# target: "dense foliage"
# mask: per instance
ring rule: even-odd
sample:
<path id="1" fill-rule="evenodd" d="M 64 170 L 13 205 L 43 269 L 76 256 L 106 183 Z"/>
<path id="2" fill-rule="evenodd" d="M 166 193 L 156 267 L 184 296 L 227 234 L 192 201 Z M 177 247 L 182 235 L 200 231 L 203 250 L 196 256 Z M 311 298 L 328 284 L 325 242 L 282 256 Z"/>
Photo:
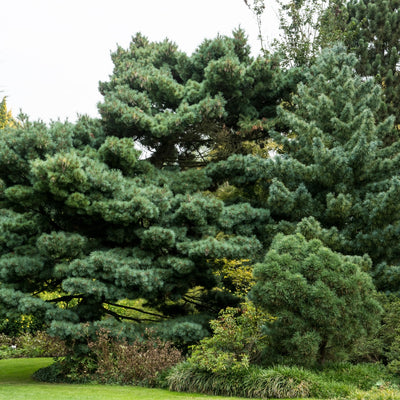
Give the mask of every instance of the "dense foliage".
<path id="1" fill-rule="evenodd" d="M 399 141 L 389 146 L 384 143 L 385 137 L 393 132 L 393 117 L 380 120 L 379 113 L 383 105 L 380 88 L 371 80 L 364 80 L 353 71 L 357 60 L 353 55 L 348 55 L 343 47 L 339 46 L 331 50 L 324 51 L 307 75 L 306 83 L 299 85 L 297 95 L 293 96 L 294 110 L 290 111 L 281 108 L 280 115 L 289 128 L 286 132 L 276 132 L 274 138 L 282 147 L 282 153 L 266 160 L 253 156 L 233 156 L 227 160 L 210 166 L 207 171 L 213 180 L 228 181 L 238 189 L 230 199 L 232 203 L 248 201 L 255 207 L 268 210 L 271 217 L 269 224 L 264 227 L 264 237 L 260 239 L 268 246 L 276 232 L 293 233 L 297 228 L 306 238 L 317 237 L 327 246 L 344 254 L 359 255 L 368 254 L 373 261 L 373 271 L 381 289 L 397 291 L 397 268 L 389 268 L 386 264 L 397 263 L 400 253 L 399 242 L 400 210 L 398 206 L 399 186 L 398 168 L 399 158 Z"/>
<path id="2" fill-rule="evenodd" d="M 133 138 L 150 152 L 150 161 L 159 167 L 178 164 L 185 168 L 208 163 L 209 150 L 214 150 L 213 157 L 225 158 L 232 152 L 241 151 L 241 143 L 245 140 L 261 140 L 268 137 L 268 129 L 273 123 L 277 104 L 294 88 L 293 79 L 279 70 L 277 60 L 271 55 L 250 57 L 250 49 L 244 32 L 239 29 L 233 32 L 233 37 L 220 36 L 212 40 L 205 40 L 191 56 L 179 51 L 176 45 L 168 41 L 154 44 L 141 35 L 136 35 L 127 50 L 120 47 L 111 55 L 115 66 L 109 82 L 101 82 L 100 89 L 105 101 L 98 105 L 104 127 L 108 135 Z"/>
<path id="3" fill-rule="evenodd" d="M 344 381 L 331 388 L 319 374 L 294 367 L 260 368 L 275 363 L 320 366 L 330 360 L 384 360 L 398 374 L 400 359 L 398 301 L 380 295 L 385 307 L 384 319 L 376 290 L 398 296 L 400 277 L 400 189 L 397 114 L 397 62 L 398 1 L 384 0 L 380 9 L 374 0 L 314 2 L 306 0 L 288 3 L 284 8 L 290 20 L 282 20 L 287 39 L 278 46 L 282 59 L 265 51 L 253 58 L 243 30 L 203 42 L 190 57 L 168 40 L 156 44 L 137 33 L 127 49 L 119 47 L 112 55 L 114 70 L 108 82 L 99 83 L 104 99 L 99 105 L 100 119 L 81 116 L 76 123 L 54 122 L 48 125 L 23 119 L 17 124 L 3 123 L 9 116 L 4 99 L 0 106 L 0 311 L 0 330 L 21 334 L 25 318 L 64 341 L 73 350 L 66 362 L 43 372 L 44 376 L 66 376 L 70 373 L 107 381 L 157 381 L 157 374 L 189 351 L 188 361 L 174 368 L 167 379 L 171 388 L 246 396 L 346 396 L 351 389 Z M 262 1 L 246 2 L 259 18 L 264 8 Z M 320 51 L 342 35 L 353 54 L 342 44 Z M 317 31 L 314 43 L 303 36 L 308 27 Z M 166 356 L 161 368 L 153 363 L 159 350 Z M 155 338 L 141 342 L 150 326 Z M 139 360 L 142 353 L 149 355 L 141 366 Z"/>
<path id="4" fill-rule="evenodd" d="M 262 327 L 269 322 L 273 322 L 276 319 L 258 309 L 250 302 L 245 302 L 238 308 L 227 308 L 221 312 L 218 319 L 210 321 L 210 325 L 212 330 L 213 335 L 200 341 L 200 343 L 192 347 L 190 356 L 188 362 L 201 370 L 216 373 L 222 373 L 232 371 L 239 371 L 247 368 L 251 364 L 263 362 L 263 352 L 270 352 L 269 345 L 269 337 L 262 332 Z"/>
<path id="5" fill-rule="evenodd" d="M 400 35 L 400 2 L 397 0 L 350 0 L 347 5 L 348 21 L 345 31 L 345 42 L 350 51 L 354 52 L 358 59 L 356 67 L 358 73 L 363 76 L 372 77 L 383 87 L 386 98 L 386 113 L 395 115 L 397 126 L 400 122 L 400 99 L 399 92 L 400 78 L 399 71 L 400 47 L 399 43 Z"/>
<path id="6" fill-rule="evenodd" d="M 183 344 L 200 338 L 206 334 L 205 323 L 209 315 L 214 315 L 223 307 L 236 304 L 235 295 L 215 290 L 217 280 L 211 259 L 224 257 L 238 258 L 244 255 L 252 257 L 261 249 L 260 243 L 251 235 L 235 235 L 231 229 L 228 236 L 221 235 L 220 216 L 233 214 L 232 210 L 225 210 L 222 202 L 209 195 L 193 192 L 208 180 L 201 173 L 179 174 L 172 184 L 169 175 L 158 171 L 147 162 L 138 160 L 139 153 L 130 138 L 105 137 L 96 121 L 89 121 L 85 118 L 76 125 L 56 123 L 48 128 L 41 124 L 29 123 L 19 129 L 3 130 L 0 139 L 1 216 L 0 299 L 2 305 L 9 313 L 26 314 L 43 313 L 50 324 L 50 332 L 64 339 L 72 340 L 83 336 L 83 324 L 115 326 L 113 331 L 127 335 L 139 325 L 127 322 L 137 321 L 160 322 L 165 325 L 170 318 L 179 319 L 163 332 Z M 138 309 L 142 316 L 134 317 L 120 311 L 136 308 L 118 303 L 124 299 L 145 299 L 151 310 Z M 189 290 L 201 287 L 198 296 Z M 191 319 L 183 318 L 190 314 L 197 314 Z"/>
<path id="7" fill-rule="evenodd" d="M 308 241 L 300 234 L 286 236 L 279 234 L 275 238 L 263 262 L 255 266 L 254 275 L 257 282 L 250 294 L 255 304 L 261 306 L 277 318 L 267 325 L 265 332 L 272 342 L 269 353 L 272 362 L 306 365 L 322 364 L 329 360 L 339 361 L 344 359 L 360 337 L 367 337 L 378 330 L 381 310 L 371 278 L 366 271 L 371 260 L 359 257 L 347 257 L 334 252 L 322 245 L 321 241 L 315 239 Z"/>

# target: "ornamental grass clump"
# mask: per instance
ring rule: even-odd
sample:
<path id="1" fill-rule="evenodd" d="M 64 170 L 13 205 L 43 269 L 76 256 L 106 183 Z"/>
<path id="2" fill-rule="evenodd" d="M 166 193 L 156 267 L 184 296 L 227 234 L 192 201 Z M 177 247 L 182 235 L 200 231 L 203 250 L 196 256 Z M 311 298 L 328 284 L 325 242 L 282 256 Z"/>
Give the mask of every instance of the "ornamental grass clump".
<path id="1" fill-rule="evenodd" d="M 200 368 L 189 361 L 187 361 L 172 368 L 166 378 L 170 390 L 181 392 L 195 392 L 213 395 L 246 397 L 247 398 L 305 398 L 309 397 L 322 398 L 346 397 L 357 388 L 342 382 L 333 380 L 316 371 L 307 370 L 301 367 L 291 366 L 276 366 L 269 368 L 263 368 L 253 365 L 241 370 L 237 369 L 216 373 Z"/>

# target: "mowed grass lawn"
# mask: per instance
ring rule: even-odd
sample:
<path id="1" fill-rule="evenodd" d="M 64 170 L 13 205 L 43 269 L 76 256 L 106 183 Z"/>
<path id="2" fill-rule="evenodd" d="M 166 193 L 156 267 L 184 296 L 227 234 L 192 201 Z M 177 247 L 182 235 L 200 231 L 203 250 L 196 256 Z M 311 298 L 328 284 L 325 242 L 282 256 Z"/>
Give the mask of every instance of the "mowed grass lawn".
<path id="1" fill-rule="evenodd" d="M 41 358 L 23 359 L 10 359 L 0 360 L 0 400 L 87 400 L 91 399 L 100 400 L 123 400 L 127 399 L 132 400 L 136 399 L 145 400 L 165 400 L 174 399 L 178 400 L 199 399 L 209 400 L 213 399 L 218 400 L 237 400 L 240 398 L 210 396 L 195 394 L 177 393 L 159 389 L 152 389 L 130 386 L 101 385 L 97 384 L 78 385 L 70 384 L 48 384 L 34 381 L 30 376 L 38 369 L 47 366 L 54 361 L 50 358 Z"/>

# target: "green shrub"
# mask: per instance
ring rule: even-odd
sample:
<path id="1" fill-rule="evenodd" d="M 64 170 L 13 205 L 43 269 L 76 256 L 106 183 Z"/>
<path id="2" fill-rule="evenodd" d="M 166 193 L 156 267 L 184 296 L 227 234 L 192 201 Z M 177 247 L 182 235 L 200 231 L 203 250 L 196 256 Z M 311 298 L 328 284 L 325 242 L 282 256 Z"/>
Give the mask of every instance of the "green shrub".
<path id="1" fill-rule="evenodd" d="M 0 359 L 8 358 L 31 357 L 58 357 L 63 356 L 68 352 L 64 342 L 45 333 L 39 331 L 33 334 L 29 333 L 24 333 L 16 337 L 11 337 L 0 333 Z"/>
<path id="2" fill-rule="evenodd" d="M 363 391 L 371 390 L 371 400 L 379 399 L 377 389 L 386 396 L 390 396 L 395 391 L 391 390 L 397 387 L 397 379 L 381 364 L 367 364 L 353 365 L 349 363 L 332 364 L 323 369 L 311 370 L 295 366 L 277 366 L 266 368 L 255 366 L 239 369 L 233 369 L 217 372 L 208 371 L 191 362 L 187 361 L 172 368 L 165 379 L 170 390 L 185 392 L 197 392 L 207 394 L 229 396 L 237 396 L 251 398 L 285 398 L 310 397 L 322 399 L 343 398 L 352 398 L 353 394 Z M 391 397 L 382 397 L 382 399 L 390 399 Z"/>
<path id="3" fill-rule="evenodd" d="M 64 362 L 59 360 L 52 364 L 46 367 L 40 369 L 34 372 L 32 376 L 35 380 L 40 382 L 55 383 L 74 383 L 75 381 L 67 376 L 67 373 Z"/>
<path id="4" fill-rule="evenodd" d="M 389 386 L 397 385 L 399 383 L 399 379 L 390 372 L 389 369 L 382 364 L 378 363 L 362 363 L 354 365 L 349 363 L 337 363 L 326 366 L 323 370 L 319 372 L 324 378 L 326 380 L 330 380 L 344 383 L 355 387 L 362 390 L 369 390 L 374 387 Z"/>
<path id="5" fill-rule="evenodd" d="M 383 325 L 381 330 L 381 334 L 384 345 L 386 358 L 388 362 L 388 367 L 391 372 L 400 375 L 400 302 L 399 298 L 389 299 L 389 300 L 385 306 L 385 314 L 383 320 Z"/>
<path id="6" fill-rule="evenodd" d="M 271 341 L 272 362 L 276 363 L 311 366 L 329 361 L 343 361 L 354 347 L 357 340 L 361 337 L 370 338 L 379 328 L 382 311 L 371 277 L 364 271 L 371 267 L 372 263 L 368 256 L 361 257 L 345 256 L 330 249 L 317 239 L 307 240 L 301 233 L 293 235 L 276 235 L 263 262 L 254 266 L 254 275 L 256 282 L 249 294 L 254 303 L 278 318 L 264 328 Z"/>
<path id="7" fill-rule="evenodd" d="M 192 346 L 192 352 L 188 360 L 199 368 L 208 371 L 217 373 L 227 371 L 242 370 L 250 365 L 261 361 L 262 355 L 268 345 L 268 338 L 262 333 L 261 328 L 264 324 L 273 319 L 259 310 L 250 302 L 245 302 L 238 308 L 229 307 L 220 312 L 218 319 L 210 321 L 210 325 L 213 332 L 213 335 L 202 340 L 198 345 Z"/>

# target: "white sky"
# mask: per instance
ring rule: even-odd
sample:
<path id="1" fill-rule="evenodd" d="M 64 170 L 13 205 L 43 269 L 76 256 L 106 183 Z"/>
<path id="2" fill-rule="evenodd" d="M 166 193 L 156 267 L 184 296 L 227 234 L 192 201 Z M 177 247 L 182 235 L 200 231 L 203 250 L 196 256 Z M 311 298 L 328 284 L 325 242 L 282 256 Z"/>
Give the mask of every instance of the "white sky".
<path id="1" fill-rule="evenodd" d="M 246 32 L 254 54 L 258 53 L 260 47 L 255 17 L 241 0 L 53 0 L 0 0 L 0 99 L 6 94 L 8 107 L 15 117 L 21 109 L 32 120 L 41 119 L 47 122 L 56 119 L 75 121 L 77 114 L 98 115 L 96 104 L 103 99 L 98 90 L 98 82 L 107 80 L 113 69 L 110 54 L 118 44 L 127 49 L 131 37 L 138 31 L 153 41 L 161 41 L 167 37 L 178 45 L 180 49 L 191 54 L 205 38 L 214 38 L 217 34 L 228 35 L 240 25 Z M 266 0 L 267 7 L 263 17 L 263 37 L 269 41 L 277 36 L 278 26 L 277 7 L 274 0 Z"/>

